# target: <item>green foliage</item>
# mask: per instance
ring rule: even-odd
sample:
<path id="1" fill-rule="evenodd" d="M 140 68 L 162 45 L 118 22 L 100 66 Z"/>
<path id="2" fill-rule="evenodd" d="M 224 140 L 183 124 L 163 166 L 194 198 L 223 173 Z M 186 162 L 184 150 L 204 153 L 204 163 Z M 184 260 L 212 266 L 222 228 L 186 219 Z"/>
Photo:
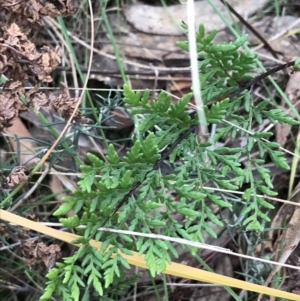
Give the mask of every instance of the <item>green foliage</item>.
<path id="1" fill-rule="evenodd" d="M 82 174 L 78 183 L 79 189 L 71 196 L 64 199 L 65 203 L 54 214 L 58 216 L 62 216 L 74 209 L 74 216 L 60 219 L 65 227 L 72 228 L 84 225 L 85 229 L 77 229 L 78 234 L 82 236 L 80 249 L 71 257 L 66 258 L 48 273 L 48 282 L 45 292 L 40 300 L 48 300 L 52 294 L 63 297 L 63 300 L 81 300 L 83 293 L 92 288 L 105 301 L 108 286 L 111 288 L 118 284 L 129 267 L 121 253 L 130 254 L 134 250 L 144 255 L 152 277 L 163 271 L 171 259 L 178 256 L 177 252 L 170 242 L 139 237 L 136 241 L 127 235 L 96 230 L 101 226 L 147 233 L 154 233 L 197 241 L 205 243 L 205 236 L 218 237 L 212 225 L 223 226 L 222 213 L 224 209 L 233 211 L 233 205 L 226 196 L 226 192 L 219 193 L 220 190 L 239 190 L 243 184 L 249 187 L 244 191 L 241 202 L 243 206 L 239 216 L 245 231 L 263 231 L 265 222 L 270 221 L 266 213 L 274 207 L 260 195 L 275 196 L 269 170 L 263 167 L 267 155 L 278 167 L 289 168 L 278 144 L 267 140 L 271 139 L 272 133 L 251 133 L 252 122 L 261 123 L 265 117 L 273 122 L 298 123 L 278 109 L 267 110 L 268 100 L 254 104 L 248 91 L 244 91 L 235 97 L 227 98 L 229 94 L 237 90 L 242 82 L 253 78 L 249 73 L 254 67 L 257 59 L 255 54 L 240 50 L 246 41 L 246 35 L 230 43 L 218 44 L 212 43 L 217 31 L 205 35 L 204 25 L 200 25 L 196 38 L 199 58 L 199 71 L 206 117 L 209 124 L 217 124 L 217 130 L 211 142 L 198 142 L 194 131 L 190 131 L 183 139 L 178 139 L 198 124 L 197 115 L 190 115 L 187 107 L 192 95 L 187 94 L 174 103 L 166 92 L 161 92 L 156 100 L 149 102 L 149 91 L 141 92 L 134 92 L 125 84 L 124 89 L 124 103 L 133 115 L 144 116 L 138 125 L 139 137 L 123 157 L 119 156 L 113 145 L 109 145 L 105 162 L 93 154 L 87 154 L 88 163 L 81 166 Z M 243 137 L 246 142 L 246 147 L 219 147 L 216 143 L 228 138 Z M 97 250 L 88 245 L 91 238 L 103 242 L 101 249 Z M 164 164 L 169 165 L 172 171 L 164 175 L 159 169 Z M 164 162 L 159 161 L 164 154 L 163 153 L 174 145 Z M 124 201 L 117 214 L 110 216 L 120 201 Z M 177 42 L 181 48 L 188 50 L 188 42 Z M 241 165 L 240 156 L 247 156 L 246 167 Z M 255 157 L 250 155 L 253 150 L 257 150 L 259 155 Z M 253 169 L 257 170 L 257 176 L 253 177 Z M 219 189 L 215 191 L 209 187 Z"/>

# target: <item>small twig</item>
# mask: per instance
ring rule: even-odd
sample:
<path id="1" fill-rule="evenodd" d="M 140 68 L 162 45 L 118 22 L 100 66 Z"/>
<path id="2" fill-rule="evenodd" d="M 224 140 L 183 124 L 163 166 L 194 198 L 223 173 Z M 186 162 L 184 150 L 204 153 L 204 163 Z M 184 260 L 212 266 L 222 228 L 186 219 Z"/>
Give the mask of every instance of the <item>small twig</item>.
<path id="1" fill-rule="evenodd" d="M 228 2 L 224 0 L 220 0 L 224 6 L 228 7 L 228 8 L 232 13 L 234 15 L 238 18 L 240 22 L 248 28 L 263 44 L 275 58 L 279 58 L 278 57 L 276 53 L 265 38 L 253 27 L 237 12 L 236 11 Z"/>
<path id="2" fill-rule="evenodd" d="M 239 94 L 243 91 L 250 88 L 251 87 L 255 84 L 261 81 L 271 75 L 281 70 L 283 70 L 294 65 L 296 61 L 292 61 L 285 64 L 280 65 L 268 70 L 260 75 L 256 77 L 236 90 L 236 91 L 232 93 L 227 97 L 231 98 Z"/>
<path id="3" fill-rule="evenodd" d="M 10 49 L 14 52 L 20 55 L 20 56 L 24 57 L 24 54 L 23 54 L 19 51 L 11 46 L 5 43 L 0 43 L 0 46 L 6 47 Z M 33 62 L 29 61 L 27 61 L 31 63 Z"/>
<path id="4" fill-rule="evenodd" d="M 146 75 L 144 76 L 151 75 L 156 76 L 159 71 L 159 75 L 180 74 L 178 73 L 189 74 L 191 72 L 189 67 L 175 68 L 169 68 L 169 71 L 166 67 L 165 70 L 161 70 L 157 67 L 153 66 L 154 70 L 148 70 L 140 71 L 128 70 L 127 69 L 126 74 L 131 75 Z M 98 69 L 91 69 L 91 73 L 94 74 L 116 76 L 120 74 L 119 70 L 104 70 L 100 68 Z M 55 71 L 62 71 L 71 72 L 73 68 L 63 66 L 59 65 L 61 66 L 56 67 Z M 20 59 L 19 58 L 18 63 L 23 64 L 29 64 L 33 63 L 28 60 L 24 59 Z M 87 69 L 85 68 L 81 68 L 82 73 L 87 71 Z"/>

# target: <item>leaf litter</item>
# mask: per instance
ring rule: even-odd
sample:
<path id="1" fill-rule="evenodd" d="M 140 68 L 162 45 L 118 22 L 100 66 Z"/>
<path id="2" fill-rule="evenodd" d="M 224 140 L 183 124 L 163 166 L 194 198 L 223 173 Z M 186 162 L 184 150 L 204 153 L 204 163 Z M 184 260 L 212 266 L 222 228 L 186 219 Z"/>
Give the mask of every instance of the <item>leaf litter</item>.
<path id="1" fill-rule="evenodd" d="M 42 83 L 48 83 L 53 81 L 52 73 L 61 63 L 61 52 L 59 46 L 53 49 L 48 46 L 42 46 L 39 50 L 28 38 L 34 28 L 41 26 L 41 18 L 46 15 L 53 17 L 63 14 L 69 14 L 74 11 L 70 1 L 49 1 L 45 5 L 45 1 L 39 1 L 32 0 L 28 1 L 0 1 L 0 10 L 9 11 L 12 20 L 16 20 L 19 22 L 7 23 L 1 22 L 0 53 L 0 73 L 5 81 L 0 98 L 0 132 L 10 127 L 21 112 L 29 111 L 30 107 L 33 107 L 36 114 L 42 109 L 59 113 L 67 120 L 72 113 L 77 100 L 69 97 L 65 86 L 62 83 L 59 96 L 52 92 L 46 93 L 39 92 Z M 74 120 L 80 123 L 82 122 L 81 112 L 77 110 Z M 26 87 L 31 87 L 31 90 L 26 91 Z"/>

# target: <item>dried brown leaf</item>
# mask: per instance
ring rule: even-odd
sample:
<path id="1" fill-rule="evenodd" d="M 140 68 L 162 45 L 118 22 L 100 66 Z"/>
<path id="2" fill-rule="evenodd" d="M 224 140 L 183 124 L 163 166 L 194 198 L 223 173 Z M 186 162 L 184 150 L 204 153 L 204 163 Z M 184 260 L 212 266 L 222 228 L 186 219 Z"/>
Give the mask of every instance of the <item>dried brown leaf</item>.
<path id="1" fill-rule="evenodd" d="M 42 242 L 37 243 L 36 241 L 28 241 L 24 243 L 22 252 L 26 263 L 29 267 L 37 263 L 37 260 L 42 259 L 47 268 L 50 269 L 54 266 L 57 260 L 61 257 L 61 253 L 60 252 L 61 250 L 59 245 L 55 244 L 50 245 L 49 247 L 47 246 Z"/>
<path id="2" fill-rule="evenodd" d="M 74 98 L 70 98 L 68 95 L 66 86 L 63 84 L 61 84 L 60 92 L 59 96 L 54 98 L 52 95 L 50 95 L 51 103 L 53 110 L 62 115 L 63 118 L 67 119 L 71 116 L 73 112 L 78 99 Z M 74 119 L 77 122 L 81 122 L 82 120 L 81 112 L 78 109 L 75 114 Z"/>
<path id="3" fill-rule="evenodd" d="M 20 111 L 26 111 L 27 107 L 14 95 L 10 91 L 6 91 L 1 94 L 0 95 L 0 131 L 4 130 L 3 129 L 11 126 L 13 121 L 18 115 Z"/>
<path id="4" fill-rule="evenodd" d="M 47 4 L 43 7 L 40 9 L 40 13 L 43 15 L 52 17 L 56 17 L 60 15 L 59 9 L 58 11 L 53 5 L 48 3 L 49 4 Z"/>
<path id="5" fill-rule="evenodd" d="M 52 80 L 51 74 L 54 69 L 59 65 L 61 61 L 60 56 L 60 49 L 56 46 L 55 50 L 49 49 L 51 48 L 47 46 L 43 46 L 41 49 L 42 53 L 40 54 L 38 58 L 33 58 L 37 61 L 33 62 L 31 70 L 37 75 L 39 80 L 43 82 L 51 82 Z"/>
<path id="6" fill-rule="evenodd" d="M 51 108 L 50 101 L 45 93 L 39 92 L 41 93 L 35 93 L 31 100 L 32 106 L 33 104 L 35 114 L 39 114 L 38 113 L 40 110 L 42 108 L 48 111 L 52 109 Z"/>
<path id="7" fill-rule="evenodd" d="M 9 188 L 11 189 L 28 180 L 29 171 L 23 166 L 19 166 L 14 168 L 13 168 L 10 174 L 7 178 L 7 182 L 6 183 L 7 187 L 5 188 Z"/>
<path id="8" fill-rule="evenodd" d="M 58 8 L 61 13 L 66 15 L 71 14 L 74 12 L 74 7 L 72 5 L 71 0 L 53 0 L 49 2 L 52 2 Z"/>

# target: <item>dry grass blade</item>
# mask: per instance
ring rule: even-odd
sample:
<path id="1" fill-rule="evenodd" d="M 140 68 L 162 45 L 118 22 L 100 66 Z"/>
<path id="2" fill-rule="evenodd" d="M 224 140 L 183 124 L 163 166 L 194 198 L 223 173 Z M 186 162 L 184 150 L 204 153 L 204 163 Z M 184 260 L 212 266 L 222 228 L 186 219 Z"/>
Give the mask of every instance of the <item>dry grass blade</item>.
<path id="1" fill-rule="evenodd" d="M 171 262 L 173 263 L 167 265 L 165 272 L 167 274 L 190 279 L 207 283 L 221 284 L 222 285 L 249 290 L 250 291 L 257 292 L 290 300 L 300 300 L 300 297 L 297 295 L 274 289 L 262 286 L 220 275 L 191 267 L 185 265 Z M 7 212 L 0 209 L 0 218 L 11 223 L 19 225 L 50 236 L 69 243 L 80 237 L 77 235 L 56 230 L 38 223 Z M 148 268 L 145 260 L 145 256 L 137 255 L 139 254 L 133 251 L 133 255 L 121 254 L 127 260 L 129 264 L 144 268 Z M 91 239 L 90 244 L 98 249 L 102 246 L 100 242 Z M 108 246 L 109 249 L 112 246 Z"/>

